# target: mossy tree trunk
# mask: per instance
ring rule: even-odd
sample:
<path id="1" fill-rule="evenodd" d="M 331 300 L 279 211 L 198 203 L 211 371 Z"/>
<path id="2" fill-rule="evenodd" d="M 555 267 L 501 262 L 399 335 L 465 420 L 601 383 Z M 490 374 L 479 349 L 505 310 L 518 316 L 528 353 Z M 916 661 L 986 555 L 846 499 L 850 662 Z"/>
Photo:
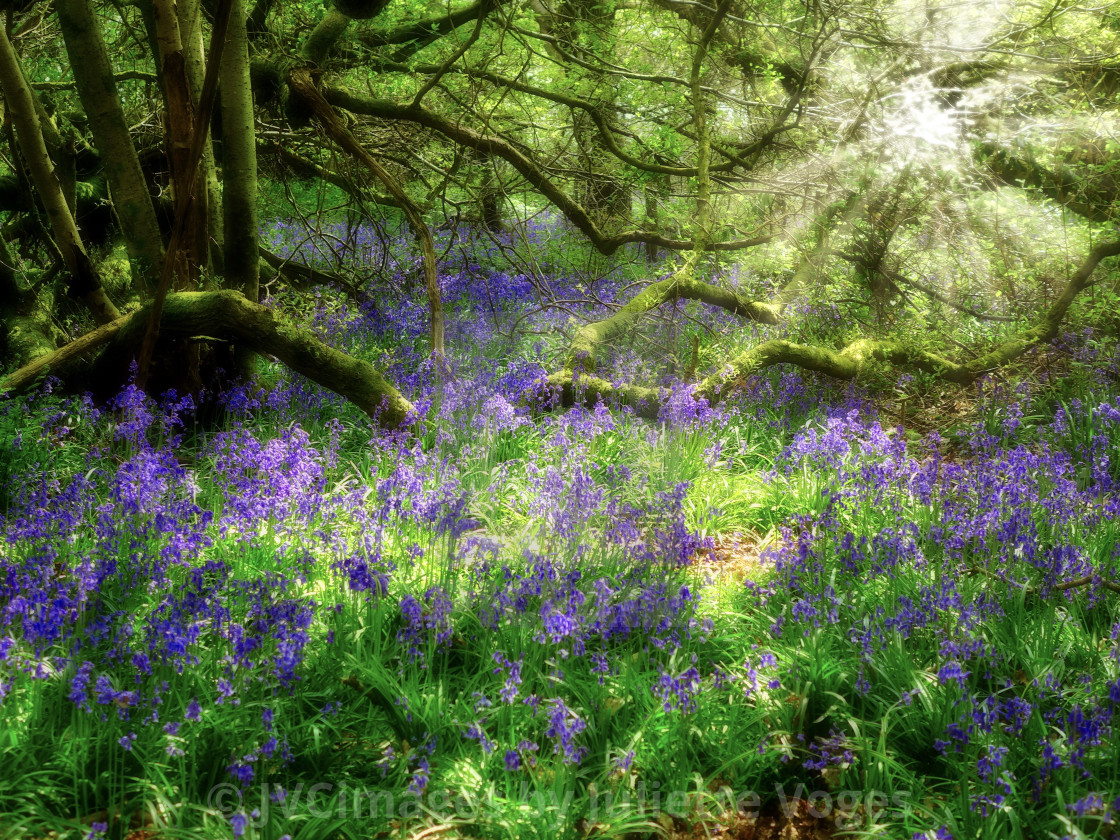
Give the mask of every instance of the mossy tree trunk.
<path id="1" fill-rule="evenodd" d="M 223 164 L 222 199 L 225 241 L 224 269 L 228 287 L 239 289 L 252 303 L 259 300 L 259 277 L 256 139 L 244 0 L 233 0 L 231 9 L 226 46 L 222 54 L 220 91 L 223 137 Z"/>
<path id="2" fill-rule="evenodd" d="M 220 99 L 223 137 L 222 198 L 224 245 L 223 267 L 226 287 L 240 290 L 250 302 L 257 303 L 260 297 L 259 280 L 260 257 L 258 239 L 256 138 L 249 59 L 249 49 L 244 0 L 232 0 L 226 45 L 222 54 Z M 242 375 L 251 376 L 255 370 L 254 354 L 242 345 L 235 348 L 235 365 Z"/>
<path id="3" fill-rule="evenodd" d="M 89 122 L 113 200 L 113 205 L 133 268 L 134 279 L 140 291 L 150 294 L 155 291 L 163 261 L 163 247 L 153 205 L 129 131 L 106 48 L 89 0 L 57 0 L 56 6 L 79 97 Z"/>
<path id="4" fill-rule="evenodd" d="M 4 240 L 0 236 L 0 365 L 25 364 L 32 359 L 53 351 L 55 347 L 50 335 L 50 327 L 45 315 L 36 304 L 35 297 L 30 290 L 22 287 L 17 276 L 15 259 Z"/>
<path id="5" fill-rule="evenodd" d="M 55 241 L 62 255 L 68 274 L 69 294 L 85 303 L 98 323 L 106 323 L 118 317 L 119 313 L 104 291 L 100 278 L 85 249 L 47 150 L 31 90 L 24 77 L 14 48 L 4 28 L 0 25 L 0 87 L 24 158 L 47 215 Z"/>
<path id="6" fill-rule="evenodd" d="M 1062 322 L 1076 297 L 1089 286 L 1094 271 L 1104 259 L 1120 255 L 1119 239 L 1098 245 L 1091 250 L 1065 287 L 1035 325 L 964 362 L 958 362 L 913 346 L 904 340 L 858 339 L 840 350 L 779 340 L 766 341 L 730 360 L 696 386 L 692 396 L 714 404 L 761 370 L 779 364 L 788 364 L 843 380 L 855 379 L 871 362 L 883 362 L 900 368 L 920 370 L 952 383 L 967 385 L 988 373 L 1012 362 L 1032 349 L 1057 337 Z M 562 404 L 569 405 L 581 399 L 591 405 L 600 399 L 616 399 L 633 406 L 645 416 L 656 416 L 663 396 L 658 389 L 632 385 L 617 387 L 602 379 L 567 368 L 549 377 L 550 386 L 560 394 Z"/>
<path id="7" fill-rule="evenodd" d="M 222 194 L 217 175 L 212 133 L 205 136 L 194 189 L 195 199 L 198 203 L 199 227 L 206 230 L 199 257 L 203 265 L 219 276 L 223 273 L 224 220 Z M 186 63 L 186 70 L 193 105 L 197 112 L 206 70 L 202 28 L 203 17 L 200 0 L 177 0 L 176 6 Z"/>

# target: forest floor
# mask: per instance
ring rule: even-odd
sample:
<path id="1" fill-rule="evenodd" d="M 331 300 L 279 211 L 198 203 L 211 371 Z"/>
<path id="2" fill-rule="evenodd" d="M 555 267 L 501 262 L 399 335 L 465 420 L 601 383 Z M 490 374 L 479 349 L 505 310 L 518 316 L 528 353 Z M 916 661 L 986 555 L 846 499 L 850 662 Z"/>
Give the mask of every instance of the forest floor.
<path id="1" fill-rule="evenodd" d="M 816 838 L 1018 838 L 1111 836 L 1120 817 L 1120 759 L 1114 721 L 1120 703 L 1120 494 L 1120 363 L 1115 340 L 1080 327 L 1006 376 L 949 392 L 920 380 L 849 385 L 775 368 L 715 408 L 693 402 L 679 381 L 657 422 L 617 409 L 528 410 L 561 346 L 570 311 L 541 305 L 540 284 L 463 260 L 447 269 L 450 376 L 425 359 L 425 309 L 384 292 L 355 309 L 332 290 L 275 300 L 332 343 L 369 359 L 399 384 L 426 420 L 419 435 L 381 433 L 355 408 L 263 359 L 261 382 L 224 393 L 217 416 L 172 393 L 154 400 L 129 387 L 107 406 L 44 389 L 0 404 L 0 836 L 31 838 L 643 837 Z M 692 349 L 689 327 L 728 343 L 742 330 L 723 313 L 684 303 L 650 323 L 640 347 Z M 616 376 L 648 381 L 665 375 L 665 359 L 644 357 L 625 341 L 604 362 Z M 566 300 L 585 279 L 552 271 L 550 291 Z M 835 317 L 826 305 L 782 330 L 814 330 Z M 594 288 L 604 302 L 625 285 L 624 278 Z"/>

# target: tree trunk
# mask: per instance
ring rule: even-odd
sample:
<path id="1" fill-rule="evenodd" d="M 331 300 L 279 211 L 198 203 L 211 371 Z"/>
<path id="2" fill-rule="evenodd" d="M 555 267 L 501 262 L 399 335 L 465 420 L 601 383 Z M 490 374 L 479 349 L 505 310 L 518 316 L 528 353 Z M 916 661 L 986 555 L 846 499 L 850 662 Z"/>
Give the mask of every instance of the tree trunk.
<path id="1" fill-rule="evenodd" d="M 54 238 L 61 252 L 69 275 L 68 288 L 70 295 L 84 302 L 98 323 L 107 323 L 120 315 L 106 295 L 97 272 L 85 250 L 48 153 L 31 91 L 23 75 L 13 46 L 4 28 L 0 25 L 0 87 L 24 157 L 50 222 Z"/>
<path id="2" fill-rule="evenodd" d="M 250 302 L 259 302 L 259 269 L 260 261 L 258 240 L 256 139 L 244 0 L 232 0 L 226 45 L 222 55 L 220 78 L 220 99 L 223 137 L 222 141 L 223 163 L 222 199 L 224 243 L 223 266 L 227 287 L 239 289 Z M 242 376 L 252 376 L 255 369 L 255 355 L 242 345 L 235 348 L 235 366 Z"/>
<path id="3" fill-rule="evenodd" d="M 205 139 L 195 186 L 195 194 L 200 202 L 199 212 L 201 230 L 205 219 L 205 239 L 200 251 L 200 260 L 217 275 L 223 274 L 224 219 L 222 207 L 222 194 L 217 175 L 213 142 L 213 133 L 208 133 Z M 197 112 L 205 75 L 201 4 L 200 0 L 180 0 L 176 5 L 192 102 Z"/>
<path id="4" fill-rule="evenodd" d="M 650 229 L 657 229 L 659 210 L 659 191 L 653 183 L 647 183 L 644 190 L 645 219 L 644 224 Z M 648 242 L 644 244 L 647 262 L 652 263 L 656 262 L 658 257 L 658 249 L 656 243 Z"/>
<path id="5" fill-rule="evenodd" d="M 482 221 L 486 229 L 493 233 L 501 233 L 504 229 L 502 207 L 504 196 L 501 182 L 498 177 L 493 156 L 486 153 L 478 153 L 479 165 L 482 170 L 482 177 L 480 189 L 480 200 Z"/>
<path id="6" fill-rule="evenodd" d="M 20 287 L 16 274 L 14 257 L 10 252 L 4 239 L 0 236 L 0 367 L 25 364 L 32 359 L 56 349 L 49 334 L 49 326 L 36 310 L 34 295 Z"/>
<path id="7" fill-rule="evenodd" d="M 163 246 L 152 202 L 127 125 L 106 49 L 89 0 L 57 0 L 56 6 L 78 93 L 99 153 L 129 257 L 133 264 L 133 275 L 139 289 L 150 295 L 155 290 L 163 260 Z"/>
<path id="8" fill-rule="evenodd" d="M 162 64 L 165 89 L 175 96 L 176 109 L 190 111 L 190 126 L 183 123 L 184 115 L 177 112 L 176 117 L 190 142 L 186 149 L 169 149 L 170 155 L 181 168 L 178 181 L 183 188 L 175 195 L 175 213 L 168 251 L 155 295 L 151 304 L 151 312 L 138 356 L 137 385 L 142 388 L 147 383 L 159 328 L 163 304 L 176 273 L 177 259 L 185 254 L 188 269 L 191 263 L 189 253 L 180 247 L 181 243 L 190 241 L 192 224 L 197 237 L 199 214 L 192 212 L 192 190 L 209 133 L 210 121 L 216 99 L 219 70 L 228 26 L 231 0 L 220 0 L 215 10 L 213 28 L 196 118 L 189 91 L 185 89 L 185 60 L 181 49 L 176 50 L 177 22 L 166 0 L 156 0 L 153 27 L 159 49 L 167 54 Z M 190 345 L 189 353 L 173 356 L 175 365 L 182 366 L 185 360 L 191 388 L 201 385 L 198 345 Z M 201 236 L 206 237 L 206 227 L 203 219 Z"/>
<path id="9" fill-rule="evenodd" d="M 250 302 L 258 302 L 259 296 L 256 142 L 244 0 L 233 0 L 226 45 L 222 55 L 220 92 L 223 135 L 223 206 L 225 242 L 225 276 L 233 288 L 240 289 Z"/>
<path id="10" fill-rule="evenodd" d="M 175 253 L 170 256 L 175 263 L 175 289 L 194 288 L 197 284 L 199 267 L 206 264 L 207 222 L 203 209 L 206 194 L 197 190 L 197 172 L 191 172 L 190 160 L 195 126 L 195 99 L 190 90 L 186 58 L 175 3 L 171 0 L 153 0 L 152 6 L 155 33 L 164 92 L 164 132 L 170 172 L 170 189 L 177 211 L 184 211 L 188 217 L 175 223 L 181 226 L 182 235 Z M 190 195 L 196 200 L 183 200 Z"/>
<path id="11" fill-rule="evenodd" d="M 77 221 L 77 160 L 73 129 L 68 130 L 65 137 L 44 103 L 44 94 L 31 87 L 33 103 L 48 154 L 52 162 L 69 212 Z"/>

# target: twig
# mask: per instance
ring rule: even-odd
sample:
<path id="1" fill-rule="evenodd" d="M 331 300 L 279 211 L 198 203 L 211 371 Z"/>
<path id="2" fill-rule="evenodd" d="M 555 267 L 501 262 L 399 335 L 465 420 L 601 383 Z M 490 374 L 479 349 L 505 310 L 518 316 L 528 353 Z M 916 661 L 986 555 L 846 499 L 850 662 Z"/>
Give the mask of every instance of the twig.
<path id="1" fill-rule="evenodd" d="M 1042 589 L 1004 578 L 986 569 L 978 567 L 971 567 L 965 571 L 973 575 L 979 574 L 1004 583 L 1022 588 L 1027 596 L 1040 596 Z M 1066 591 L 1090 585 L 1097 576 L 1089 575 L 1051 586 L 1050 591 Z M 1120 583 L 1100 578 L 1100 586 L 1110 591 L 1120 594 Z"/>

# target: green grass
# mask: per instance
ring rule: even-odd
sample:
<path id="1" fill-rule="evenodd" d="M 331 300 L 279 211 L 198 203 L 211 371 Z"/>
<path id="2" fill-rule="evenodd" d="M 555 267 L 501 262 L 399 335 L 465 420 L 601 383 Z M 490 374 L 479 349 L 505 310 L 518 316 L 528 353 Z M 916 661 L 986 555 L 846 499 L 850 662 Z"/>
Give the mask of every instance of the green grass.
<path id="1" fill-rule="evenodd" d="M 227 621 L 251 627 L 264 603 L 316 604 L 296 682 L 281 687 L 258 666 L 280 651 L 274 638 L 252 654 L 253 665 L 235 664 L 213 618 L 200 622 L 192 667 L 158 664 L 135 685 L 146 693 L 166 679 L 157 722 L 121 718 L 113 705 L 82 711 L 66 697 L 79 664 L 62 650 L 21 647 L 0 665 L 0 830 L 13 837 L 84 837 L 91 815 L 147 813 L 164 837 L 231 837 L 230 801 L 264 810 L 245 835 L 261 839 L 411 836 L 440 826 L 446 837 L 648 837 L 720 814 L 729 789 L 774 808 L 801 786 L 849 812 L 851 836 L 905 837 L 947 826 L 956 837 L 1092 836 L 1094 815 L 1078 818 L 1065 806 L 1120 781 L 1120 757 L 1108 741 L 1084 748 L 1088 779 L 1069 763 L 1048 775 L 1037 801 L 1030 786 L 1043 742 L 1067 758 L 1076 746 L 1062 716 L 1108 693 L 1118 674 L 1115 597 L 1081 591 L 1037 597 L 993 574 L 1038 588 L 1043 572 L 1022 562 L 993 536 L 1016 513 L 1030 523 L 1028 547 L 1076 546 L 1103 575 L 1115 577 L 1119 525 L 1088 508 L 1048 507 L 1056 499 L 1076 499 L 1063 475 L 1042 475 L 1029 499 L 1008 479 L 989 534 L 951 551 L 937 529 L 962 502 L 987 512 L 981 490 L 967 483 L 923 495 L 912 475 L 934 449 L 906 437 L 907 473 L 885 451 L 902 442 L 852 419 L 838 434 L 848 448 L 839 455 L 787 453 L 793 441 L 833 431 L 824 410 L 837 391 L 803 402 L 745 401 L 723 419 L 671 428 L 620 413 L 547 417 L 507 428 L 481 422 L 469 400 L 449 413 L 433 405 L 424 436 L 401 445 L 376 437 L 357 414 L 330 404 L 265 409 L 216 429 L 151 426 L 145 440 L 117 438 L 118 413 L 95 418 L 89 407 L 43 396 L 0 417 L 4 510 L 18 504 L 21 483 L 53 498 L 75 478 L 90 476 L 82 521 L 65 537 L 0 548 L 9 565 L 51 548 L 62 570 L 112 554 L 118 569 L 95 594 L 115 633 L 136 632 L 176 593 L 209 586 Z M 185 436 L 174 450 L 194 472 L 151 500 L 153 508 L 187 497 L 218 518 L 240 501 L 272 499 L 291 472 L 322 470 L 317 509 L 304 518 L 264 514 L 239 528 L 199 527 L 212 540 L 161 583 L 137 586 L 126 574 L 168 547 L 169 535 L 152 528 L 151 508 L 128 514 L 114 507 L 113 552 L 103 551 L 94 525 L 120 471 L 163 448 L 176 430 Z M 986 401 L 978 424 L 997 442 L 975 453 L 962 443 L 952 464 L 970 476 L 1046 446 L 1072 456 L 1075 488 L 1092 486 L 1081 456 L 1097 447 L 1114 454 L 1120 439 L 1100 405 L 1114 396 L 1087 377 L 1084 388 L 1057 402 L 1070 421 L 1055 429 L 1045 403 Z M 590 602 L 598 579 L 635 595 L 656 583 L 671 595 L 686 585 L 702 597 L 661 630 L 586 643 L 544 638 L 541 611 L 550 594 L 579 590 Z M 741 535 L 768 540 L 775 553 L 749 579 L 704 578 L 693 568 L 635 559 L 678 523 L 702 537 Z M 286 440 L 292 449 L 277 465 L 237 467 L 247 489 L 230 494 L 222 453 L 213 436 L 238 429 L 262 447 Z M 486 611 L 509 576 L 526 576 L 543 557 L 581 581 L 564 591 L 562 574 L 492 625 Z M 955 747 L 934 744 L 984 704 L 1029 700 L 1032 708 Z M 356 553 L 396 565 L 383 594 L 371 599 L 331 565 Z M 227 768 L 262 747 L 266 709 L 292 760 L 257 755 L 252 782 L 237 793 Z M 421 500 L 439 492 L 466 499 L 463 530 L 452 533 L 420 515 Z M 548 703 L 558 699 L 585 725 L 572 738 L 583 759 L 566 762 L 560 737 L 548 735 Z M 434 626 L 408 637 L 407 598 L 428 618 L 438 609 L 432 586 L 451 599 L 445 639 Z M 129 662 L 104 659 L 96 663 L 121 692 L 133 687 Z M 903 634 L 885 623 L 925 598 L 928 615 Z M 512 703 L 500 699 L 508 671 L 494 656 L 521 662 L 522 682 Z M 831 737 L 850 755 L 820 768 L 806 765 Z M 422 758 L 429 763 L 428 799 L 407 796 Z M 1012 791 L 984 817 L 978 802 L 998 792 L 1003 772 Z M 986 778 L 980 762 L 993 750 L 1007 750 L 998 774 Z M 951 659 L 971 673 L 961 682 L 938 675 Z M 507 770 L 505 754 L 528 740 L 539 748 L 519 751 L 520 768 Z M 36 680 L 27 672 L 41 662 L 58 669 Z M 393 482 L 416 481 L 390 505 Z M 395 808 L 373 814 L 366 793 Z M 610 536 L 619 520 L 634 526 L 626 537 Z M 897 562 L 890 540 L 902 533 L 905 545 Z M 110 837 L 125 837 L 127 827 L 110 819 Z M 232 698 L 221 698 L 222 679 L 237 683 Z M 767 382 L 772 395 L 785 385 L 776 371 Z M 267 799 L 282 784 L 289 794 L 283 803 Z M 109 635 L 86 651 L 114 648 Z M 469 729 L 479 721 L 490 750 Z M 195 698 L 200 718 L 183 720 Z"/>

